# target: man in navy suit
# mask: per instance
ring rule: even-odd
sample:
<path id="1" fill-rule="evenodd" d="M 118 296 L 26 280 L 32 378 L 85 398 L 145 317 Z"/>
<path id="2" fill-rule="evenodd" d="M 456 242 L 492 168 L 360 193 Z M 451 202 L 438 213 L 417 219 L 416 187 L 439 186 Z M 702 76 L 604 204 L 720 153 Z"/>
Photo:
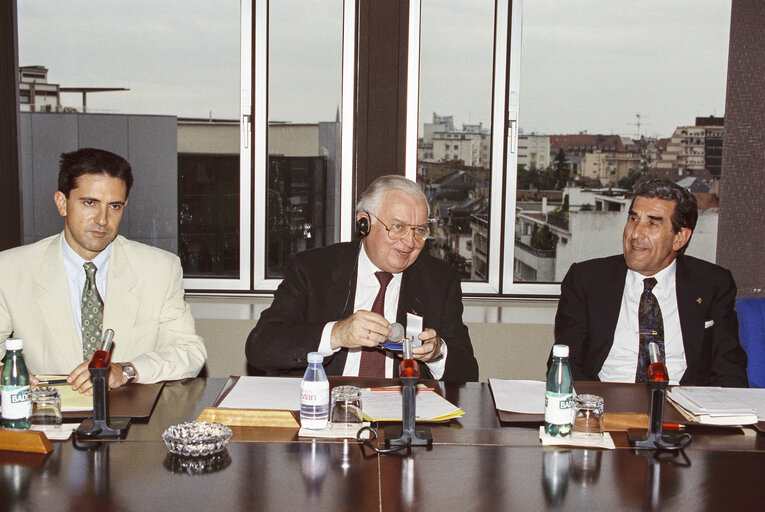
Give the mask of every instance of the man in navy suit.
<path id="1" fill-rule="evenodd" d="M 421 252 L 429 235 L 427 199 L 417 184 L 401 176 L 389 175 L 376 179 L 363 194 L 356 208 L 357 231 L 362 240 L 306 251 L 288 260 L 283 280 L 276 292 L 271 307 L 264 312 L 246 342 L 246 356 L 251 365 L 263 371 L 301 371 L 307 366 L 307 353 L 317 351 L 323 354 L 325 369 L 329 375 L 375 376 L 392 378 L 398 375 L 398 357 L 390 351 L 383 352 L 379 344 L 385 342 L 391 334 L 391 323 L 407 324 L 407 312 L 422 317 L 423 330 L 417 335 L 423 345 L 414 348 L 414 357 L 420 364 L 420 376 L 451 381 L 474 381 L 478 379 L 478 368 L 466 326 L 462 322 L 462 300 L 460 279 L 456 271 L 444 263 Z M 373 372 L 367 363 L 373 359 L 379 364 Z M 386 274 L 385 284 L 379 279 Z"/>
<path id="2" fill-rule="evenodd" d="M 736 286 L 730 271 L 711 263 L 684 255 L 697 221 L 698 211 L 695 197 L 685 189 L 671 182 L 660 180 L 651 180 L 638 184 L 623 233 L 623 254 L 573 264 L 562 282 L 560 299 L 555 322 L 555 341 L 570 346 L 570 363 L 574 380 L 636 382 L 641 336 L 646 334 L 639 322 L 638 314 L 647 277 L 658 304 L 663 325 L 663 349 L 671 384 L 747 387 L 746 355 L 739 343 L 735 308 Z"/>

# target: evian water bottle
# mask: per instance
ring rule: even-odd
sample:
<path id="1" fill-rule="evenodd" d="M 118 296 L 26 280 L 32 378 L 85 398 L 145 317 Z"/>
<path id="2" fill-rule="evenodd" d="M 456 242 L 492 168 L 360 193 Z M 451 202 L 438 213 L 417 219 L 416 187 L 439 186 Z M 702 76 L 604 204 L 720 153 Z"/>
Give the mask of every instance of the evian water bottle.
<path id="1" fill-rule="evenodd" d="M 322 364 L 323 356 L 317 352 L 310 352 L 308 356 L 308 365 L 301 384 L 301 390 L 300 421 L 303 428 L 319 430 L 327 427 L 329 412 L 329 383 Z"/>

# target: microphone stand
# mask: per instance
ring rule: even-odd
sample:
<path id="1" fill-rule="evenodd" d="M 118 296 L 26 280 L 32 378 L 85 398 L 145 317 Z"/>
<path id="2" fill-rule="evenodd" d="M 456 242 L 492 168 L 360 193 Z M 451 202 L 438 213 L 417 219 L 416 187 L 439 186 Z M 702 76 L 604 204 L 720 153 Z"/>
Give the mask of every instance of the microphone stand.
<path id="1" fill-rule="evenodd" d="M 679 436 L 663 434 L 663 420 L 664 406 L 666 399 L 666 390 L 669 380 L 665 364 L 661 359 L 658 345 L 652 341 L 649 345 L 650 365 L 647 370 L 651 395 L 649 425 L 648 433 L 644 436 L 635 436 L 628 432 L 630 446 L 641 448 L 647 448 L 672 451 L 681 450 L 688 446 L 692 441 L 692 436 L 687 432 Z"/>
<path id="2" fill-rule="evenodd" d="M 109 406 L 108 379 L 110 364 L 110 356 L 109 352 L 114 334 L 110 328 L 104 334 L 101 348 L 95 352 L 88 366 L 93 385 L 93 418 L 84 420 L 75 431 L 75 435 L 89 438 L 120 437 L 127 434 L 131 421 L 130 417 L 109 419 Z"/>
<path id="3" fill-rule="evenodd" d="M 419 379 L 419 370 L 417 362 L 412 357 L 412 338 L 405 338 L 403 342 L 404 358 L 399 367 L 399 380 L 401 381 L 403 398 L 402 403 L 402 416 L 403 420 L 401 426 L 394 426 L 386 428 L 385 443 L 386 448 L 393 447 L 423 446 L 432 447 L 432 436 L 429 428 L 424 427 L 419 430 L 416 429 L 416 386 Z"/>

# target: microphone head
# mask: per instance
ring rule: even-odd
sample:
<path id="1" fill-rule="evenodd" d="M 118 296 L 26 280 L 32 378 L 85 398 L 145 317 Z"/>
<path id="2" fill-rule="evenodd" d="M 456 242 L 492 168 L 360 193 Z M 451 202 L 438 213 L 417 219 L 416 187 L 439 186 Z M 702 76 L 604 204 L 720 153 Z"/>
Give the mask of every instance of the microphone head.
<path id="1" fill-rule="evenodd" d="M 405 331 L 404 327 L 399 323 L 392 323 L 390 329 L 391 329 L 391 333 L 388 338 L 388 342 L 392 342 L 399 343 L 404 339 Z"/>

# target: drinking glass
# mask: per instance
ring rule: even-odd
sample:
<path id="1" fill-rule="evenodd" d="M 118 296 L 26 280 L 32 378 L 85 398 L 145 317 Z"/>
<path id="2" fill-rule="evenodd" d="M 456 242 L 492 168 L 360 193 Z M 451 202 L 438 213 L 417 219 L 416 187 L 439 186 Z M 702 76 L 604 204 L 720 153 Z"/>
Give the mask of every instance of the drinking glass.
<path id="1" fill-rule="evenodd" d="M 62 424 L 61 401 L 59 391 L 52 387 L 38 387 L 31 390 L 29 394 L 32 405 L 32 411 L 30 419 L 30 423 L 34 424 L 49 425 Z"/>
<path id="2" fill-rule="evenodd" d="M 574 422 L 572 430 L 572 437 L 579 438 L 599 439 L 603 437 L 604 427 L 603 417 L 604 411 L 604 402 L 603 397 L 587 394 L 578 395 L 574 398 L 573 405 L 575 411 Z"/>
<path id="3" fill-rule="evenodd" d="M 359 424 L 363 422 L 361 395 L 361 390 L 355 386 L 338 386 L 333 389 L 331 395 L 331 407 L 330 422 L 333 424 Z"/>

